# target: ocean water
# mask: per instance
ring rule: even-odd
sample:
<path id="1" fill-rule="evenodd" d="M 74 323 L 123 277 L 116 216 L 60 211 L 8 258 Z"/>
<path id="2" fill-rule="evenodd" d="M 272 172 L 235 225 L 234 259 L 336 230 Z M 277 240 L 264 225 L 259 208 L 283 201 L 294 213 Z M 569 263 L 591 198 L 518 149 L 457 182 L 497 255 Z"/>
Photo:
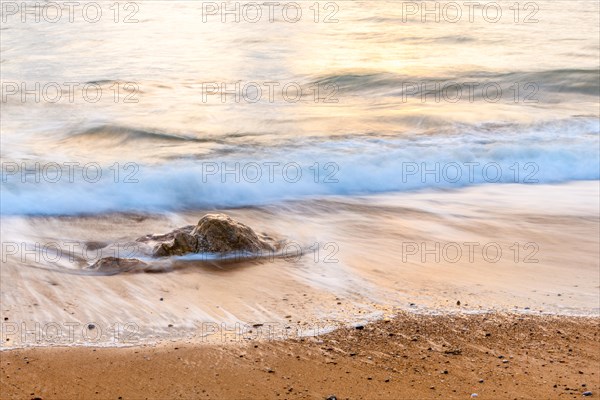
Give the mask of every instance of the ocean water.
<path id="1" fill-rule="evenodd" d="M 594 1 L 540 1 L 531 3 L 485 2 L 471 9 L 463 3 L 378 1 L 300 2 L 287 7 L 253 3 L 217 3 L 186 1 L 145 1 L 128 4 L 97 2 L 86 8 L 30 3 L 4 5 L 1 48 L 2 84 L 2 215 L 62 215 L 127 211 L 160 212 L 188 209 L 262 205 L 312 196 L 349 195 L 509 183 L 530 184 L 599 179 L 599 74 L 598 3 Z"/>
<path id="2" fill-rule="evenodd" d="M 497 311 L 598 315 L 600 132 L 600 4 L 596 1 L 539 1 L 419 2 L 383 1 L 212 2 L 148 0 L 133 2 L 1 2 L 0 29 L 1 130 L 0 232 L 2 245 L 0 271 L 1 329 L 0 346 L 55 345 L 51 338 L 32 341 L 17 330 L 46 323 L 81 324 L 84 335 L 59 344 L 121 345 L 115 336 L 89 343 L 86 327 L 93 322 L 98 333 L 116 326 L 135 327 L 136 342 L 202 335 L 205 323 L 248 324 L 276 322 L 285 334 L 290 325 L 305 332 L 317 323 L 329 329 L 336 324 L 362 322 L 408 309 L 414 312 Z M 292 244 L 292 256 L 267 259 L 216 260 L 210 254 L 152 260 L 135 238 L 193 224 L 209 211 L 224 212 L 256 229 Z M 153 273 L 126 273 L 104 276 L 88 268 L 100 258 L 110 256 L 143 258 Z M 466 243 L 476 243 L 477 253 L 470 255 Z"/>

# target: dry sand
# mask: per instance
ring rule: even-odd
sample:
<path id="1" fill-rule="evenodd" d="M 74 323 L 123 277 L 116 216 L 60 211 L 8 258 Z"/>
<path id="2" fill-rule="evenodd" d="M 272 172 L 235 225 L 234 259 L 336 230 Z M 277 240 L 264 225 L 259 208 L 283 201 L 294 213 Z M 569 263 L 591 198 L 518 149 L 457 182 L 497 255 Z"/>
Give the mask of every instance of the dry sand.
<path id="1" fill-rule="evenodd" d="M 582 398 L 582 393 L 592 390 L 595 399 L 600 389 L 600 342 L 598 318 L 522 316 L 495 314 L 483 315 L 425 316 L 402 314 L 395 319 L 368 324 L 361 329 L 345 328 L 317 337 L 280 341 L 264 341 L 244 340 L 221 344 L 191 344 L 186 342 L 127 348 L 41 348 L 1 352 L 1 399 L 41 398 L 46 399 L 287 399 L 305 398 L 324 399 L 334 394 L 338 399 L 469 399 L 475 392 L 480 399 L 555 399 Z"/>

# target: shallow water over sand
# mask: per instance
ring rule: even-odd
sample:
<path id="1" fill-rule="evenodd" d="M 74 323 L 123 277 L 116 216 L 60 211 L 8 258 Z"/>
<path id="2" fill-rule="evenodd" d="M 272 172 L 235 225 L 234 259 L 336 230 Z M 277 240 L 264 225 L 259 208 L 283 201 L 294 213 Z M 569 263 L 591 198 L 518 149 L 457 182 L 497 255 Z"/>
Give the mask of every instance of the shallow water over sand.
<path id="1" fill-rule="evenodd" d="M 145 233 L 162 233 L 187 224 L 194 224 L 205 211 L 160 215 L 112 215 L 81 217 L 8 217 L 2 228 L 3 238 L 26 242 L 29 248 L 54 242 L 59 234 L 63 242 L 76 241 L 74 256 L 89 257 L 88 262 L 51 263 L 52 253 L 40 251 L 41 262 L 32 262 L 34 254 L 24 261 L 10 255 L 2 265 L 2 316 L 19 325 L 17 334 L 8 335 L 8 346 L 36 344 L 32 333 L 21 342 L 21 322 L 35 332 L 35 322 L 96 326 L 86 338 L 76 329 L 77 344 L 121 345 L 186 337 L 202 342 L 209 333 L 240 329 L 247 335 L 261 323 L 274 336 L 318 333 L 340 324 L 358 323 L 407 310 L 418 312 L 481 312 L 491 310 L 511 312 L 598 315 L 598 221 L 597 208 L 598 185 L 594 182 L 552 186 L 492 185 L 455 191 L 324 199 L 284 203 L 258 208 L 223 210 L 230 215 L 257 229 L 289 240 L 287 257 L 226 261 L 172 259 L 150 262 L 158 271 L 102 276 L 77 273 L 115 247 L 84 253 L 85 242 L 129 243 Z M 125 338 L 116 339 L 110 329 L 125 329 Z M 51 344 L 47 334 L 39 333 L 40 345 Z M 547 198 L 560 196 L 560 201 L 540 207 Z M 136 257 L 135 249 L 122 247 L 117 249 Z M 99 330 L 104 334 L 96 340 Z"/>

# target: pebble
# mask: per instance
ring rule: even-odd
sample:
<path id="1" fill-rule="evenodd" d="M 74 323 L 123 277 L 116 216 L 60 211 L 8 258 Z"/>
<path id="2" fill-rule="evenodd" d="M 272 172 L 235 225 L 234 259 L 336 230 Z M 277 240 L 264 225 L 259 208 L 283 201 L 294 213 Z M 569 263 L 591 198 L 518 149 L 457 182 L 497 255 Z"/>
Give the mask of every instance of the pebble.
<path id="1" fill-rule="evenodd" d="M 356 328 L 355 329 L 359 330 L 363 330 L 364 328 L 364 326 L 362 325 L 358 325 L 354 327 Z"/>
<path id="2" fill-rule="evenodd" d="M 480 378 L 479 383 L 484 383 L 484 381 L 485 380 L 481 379 Z"/>
<path id="3" fill-rule="evenodd" d="M 337 397 L 335 395 L 331 395 L 327 397 L 326 400 L 337 400 Z"/>
<path id="4" fill-rule="evenodd" d="M 473 398 L 477 398 L 478 396 L 478 394 L 476 393 L 474 393 L 469 397 Z"/>
<path id="5" fill-rule="evenodd" d="M 592 396 L 593 393 L 591 391 L 587 391 L 581 394 L 586 397 Z"/>

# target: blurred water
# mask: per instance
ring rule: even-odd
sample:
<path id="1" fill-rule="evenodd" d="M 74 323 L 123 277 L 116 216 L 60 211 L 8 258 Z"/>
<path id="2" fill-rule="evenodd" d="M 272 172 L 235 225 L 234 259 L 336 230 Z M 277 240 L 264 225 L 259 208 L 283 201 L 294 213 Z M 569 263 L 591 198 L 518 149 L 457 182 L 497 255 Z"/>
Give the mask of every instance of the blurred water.
<path id="1" fill-rule="evenodd" d="M 469 8 L 460 2 L 462 15 L 454 15 L 447 2 L 438 3 L 446 12 L 438 23 L 410 14 L 415 3 L 434 10 L 435 2 L 362 1 L 300 2 L 302 17 L 295 24 L 284 20 L 281 6 L 274 8 L 272 22 L 264 3 L 260 20 L 233 22 L 233 16 L 207 15 L 213 3 L 190 1 L 143 1 L 129 4 L 118 3 L 119 14 L 115 23 L 114 3 L 98 2 L 103 13 L 97 24 L 85 21 L 78 6 L 70 23 L 67 5 L 57 23 L 31 21 L 35 14 L 26 14 L 26 23 L 4 3 L 1 46 L 2 112 L 1 158 L 3 162 L 2 213 L 18 214 L 39 213 L 57 214 L 114 210 L 162 210 L 182 208 L 257 204 L 306 195 L 345 194 L 409 190 L 415 188 L 516 181 L 509 169 L 534 163 L 538 183 L 598 178 L 599 6 L 597 1 L 540 1 L 520 6 L 516 16 L 513 2 L 500 2 L 503 18 L 492 24 L 486 0 L 472 10 L 473 22 L 469 21 Z M 499 163 L 504 174 L 498 181 L 481 176 L 453 180 L 398 177 L 409 163 L 427 163 L 426 169 L 437 163 Z M 251 182 L 242 175 L 240 184 L 230 177 L 221 178 L 222 163 L 278 162 L 276 177 L 287 163 L 298 163 L 305 177 L 296 183 L 283 180 Z M 44 175 L 37 185 L 30 175 L 21 181 L 22 162 L 35 169 L 35 163 L 79 163 L 74 182 L 49 182 Z M 64 90 L 60 101 L 52 102 L 55 85 L 37 103 L 31 94 L 22 95 L 21 83 L 27 90 L 53 82 Z M 102 99 L 88 102 L 77 88 L 71 103 L 67 82 L 101 88 Z M 219 84 L 235 90 L 236 81 L 242 87 L 253 82 L 263 90 L 259 101 L 253 85 L 238 102 L 230 92 L 222 103 Z M 92 184 L 79 176 L 85 162 L 102 166 L 103 179 Z M 113 184 L 115 162 L 123 175 L 135 171 L 136 185 Z M 503 89 L 499 99 L 493 101 L 480 90 L 486 85 Z M 206 163 L 218 163 L 219 173 L 205 180 Z M 333 162 L 337 182 L 322 182 Z M 470 98 L 465 84 L 479 84 Z M 322 177 L 312 180 L 316 161 Z M 302 97 L 294 101 L 297 86 L 302 88 Z M 286 84 L 289 88 L 287 99 L 281 91 Z M 457 102 L 456 85 L 463 87 Z M 274 89 L 271 101 L 268 84 Z M 315 23 L 315 6 L 320 12 Z"/>

